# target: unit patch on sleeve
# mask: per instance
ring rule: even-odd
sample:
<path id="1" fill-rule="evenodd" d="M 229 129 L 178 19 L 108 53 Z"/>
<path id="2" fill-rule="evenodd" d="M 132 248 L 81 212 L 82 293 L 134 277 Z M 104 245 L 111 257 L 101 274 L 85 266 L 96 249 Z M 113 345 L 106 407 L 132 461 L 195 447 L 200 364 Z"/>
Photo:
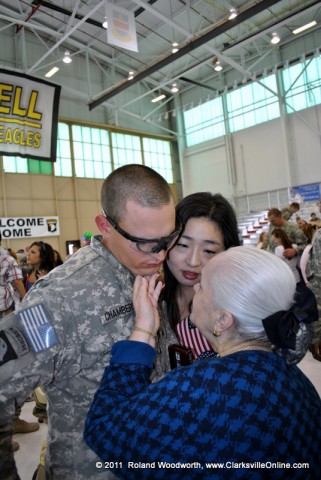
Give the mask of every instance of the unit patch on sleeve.
<path id="1" fill-rule="evenodd" d="M 0 331 L 0 366 L 4 364 L 10 360 L 17 359 L 18 357 L 5 332 L 3 331 L 4 330 Z"/>

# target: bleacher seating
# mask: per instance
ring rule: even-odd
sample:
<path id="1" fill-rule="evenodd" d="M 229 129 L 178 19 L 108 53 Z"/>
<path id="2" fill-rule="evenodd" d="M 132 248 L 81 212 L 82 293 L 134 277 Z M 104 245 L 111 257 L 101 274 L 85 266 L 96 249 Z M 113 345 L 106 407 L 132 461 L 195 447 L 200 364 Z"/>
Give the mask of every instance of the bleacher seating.
<path id="1" fill-rule="evenodd" d="M 263 231 L 268 231 L 269 226 L 267 218 L 267 210 L 259 212 L 245 214 L 238 216 L 238 223 L 242 238 L 244 246 L 256 246 L 259 240 L 260 233 Z"/>
<path id="2" fill-rule="evenodd" d="M 245 214 L 237 215 L 239 229 L 245 246 L 256 246 L 259 240 L 260 233 L 263 231 L 268 231 L 269 227 L 269 223 L 267 217 L 268 209 L 262 211 L 256 212 L 252 212 Z M 294 214 L 291 219 L 292 222 L 295 222 L 297 216 L 304 220 L 309 221 L 312 212 L 316 213 L 319 218 L 321 215 L 319 211 L 319 207 L 317 202 L 308 202 L 310 203 L 301 204 L 300 210 Z M 281 209 L 289 205 L 284 205 L 279 209 Z"/>

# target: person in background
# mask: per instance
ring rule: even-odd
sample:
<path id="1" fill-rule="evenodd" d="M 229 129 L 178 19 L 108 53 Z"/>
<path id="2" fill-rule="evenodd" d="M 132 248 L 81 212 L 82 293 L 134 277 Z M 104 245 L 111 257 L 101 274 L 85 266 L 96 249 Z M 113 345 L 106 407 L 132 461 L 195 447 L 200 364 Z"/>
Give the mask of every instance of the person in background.
<path id="1" fill-rule="evenodd" d="M 312 212 L 310 216 L 310 221 L 320 221 L 320 219 L 321 218 L 317 217 L 316 213 Z"/>
<path id="2" fill-rule="evenodd" d="M 262 248 L 264 243 L 268 238 L 268 233 L 266 231 L 262 231 L 259 236 L 259 240 L 256 246 L 256 248 L 262 249 L 260 248 Z"/>
<path id="3" fill-rule="evenodd" d="M 319 361 L 321 361 L 321 229 L 318 229 L 315 234 L 312 240 L 312 245 L 308 253 L 308 257 L 306 267 L 307 286 L 313 291 L 317 301 L 319 318 L 318 321 L 313 323 L 314 334 L 311 347 L 310 349 L 314 358 Z"/>
<path id="4" fill-rule="evenodd" d="M 290 207 L 286 207 L 281 210 L 282 217 L 287 221 L 291 219 L 292 215 L 300 210 L 300 204 L 296 202 L 292 202 L 289 206 Z"/>
<path id="5" fill-rule="evenodd" d="M 60 254 L 57 250 L 54 250 L 54 256 L 55 262 L 55 266 L 58 266 L 63 264 L 63 261 Z"/>
<path id="6" fill-rule="evenodd" d="M 268 218 L 270 225 L 268 233 L 268 239 L 264 241 L 262 248 L 265 250 L 270 250 L 273 254 L 276 247 L 272 240 L 272 232 L 275 228 L 279 228 L 283 229 L 286 233 L 292 245 L 296 245 L 296 248 L 289 248 L 285 249 L 283 255 L 287 258 L 291 258 L 295 256 L 301 256 L 306 245 L 308 241 L 302 230 L 298 225 L 292 223 L 285 220 L 282 216 L 281 211 L 275 208 L 271 208 L 268 212 Z"/>
<path id="7" fill-rule="evenodd" d="M 316 230 L 316 227 L 311 224 L 307 222 L 307 223 L 301 226 L 301 228 L 303 232 L 307 238 L 308 239 L 308 243 L 311 243 L 312 241 L 312 239 Z"/>
<path id="8" fill-rule="evenodd" d="M 31 272 L 27 274 L 25 286 L 27 291 L 31 290 L 30 289 L 39 278 L 45 275 L 51 271 L 55 266 L 55 258 L 54 251 L 51 245 L 42 241 L 34 241 L 30 246 L 27 256 L 27 261 L 28 265 L 32 267 Z"/>
<path id="9" fill-rule="evenodd" d="M 277 466 L 273 469 L 273 478 L 285 478 L 283 465 L 296 463 L 298 468 L 291 470 L 291 479 L 314 480 L 319 469 L 321 445 L 321 399 L 310 381 L 296 365 L 289 365 L 282 356 L 277 354 L 274 348 L 292 348 L 297 338 L 291 327 L 303 313 L 292 308 L 296 284 L 292 273 L 286 263 L 270 253 L 256 248 L 236 247 L 214 256 L 204 267 L 200 283 L 195 286 L 191 318 L 219 355 L 170 371 L 157 383 L 149 385 L 149 377 L 156 354 L 155 345 L 159 322 L 157 299 L 161 285 L 154 287 L 156 278 L 137 277 L 134 288 L 133 298 L 136 315 L 135 324 L 129 339 L 118 342 L 113 346 L 111 359 L 89 411 L 83 437 L 104 463 L 115 457 L 120 460 L 114 463 L 112 470 L 119 479 L 163 479 L 196 478 L 209 480 L 216 478 L 227 480 L 231 478 L 231 461 L 239 466 L 232 473 L 232 478 L 263 478 L 258 464 L 269 462 Z M 206 468 L 213 459 L 219 460 L 223 468 Z M 188 474 L 184 467 L 189 464 Z M 284 325 L 290 326 L 282 332 Z M 298 465 L 309 465 L 308 469 Z"/>
<path id="10" fill-rule="evenodd" d="M 51 480 L 96 480 L 114 478 L 106 468 L 97 468 L 98 457 L 88 448 L 83 439 L 83 431 L 86 415 L 104 369 L 109 360 L 112 346 L 115 341 L 128 338 L 134 323 L 134 312 L 132 302 L 132 291 L 135 275 L 149 276 L 159 271 L 165 258 L 167 249 L 174 243 L 180 232 L 175 223 L 175 209 L 170 187 L 161 175 L 147 166 L 128 164 L 113 171 L 104 181 L 101 190 L 101 213 L 96 216 L 96 224 L 101 234 L 92 236 L 90 245 L 82 248 L 65 263 L 38 280 L 26 296 L 19 311 L 8 316 L 3 327 L 4 333 L 14 326 L 20 332 L 29 349 L 22 356 L 18 346 L 11 342 L 16 358 L 8 358 L 0 367 L 0 472 L 3 477 L 16 479 L 18 475 L 11 452 L 11 433 L 10 422 L 13 412 L 13 398 L 27 396 L 37 385 L 42 385 L 48 400 L 48 432 L 45 468 L 47 478 Z M 40 315 L 43 324 L 37 329 L 42 341 L 38 346 L 33 336 L 32 323 Z"/>
<path id="11" fill-rule="evenodd" d="M 18 303 L 20 303 L 26 294 L 25 288 L 22 280 L 23 278 L 22 272 L 13 256 L 9 254 L 7 250 L 1 248 L 1 241 L 2 237 L 0 231 L 0 330 L 2 330 L 2 325 L 5 317 L 13 312 Z M 39 425 L 35 422 L 28 422 L 20 418 L 21 412 L 21 406 L 23 402 L 19 405 L 15 402 L 15 414 L 13 420 L 13 429 L 14 433 L 30 433 L 39 429 Z M 6 337 L 0 331 L 0 366 L 6 356 L 7 350 Z M 19 450 L 19 443 L 13 440 L 12 443 L 12 447 L 14 451 Z"/>
<path id="12" fill-rule="evenodd" d="M 75 244 L 73 244 L 72 247 L 72 253 L 67 255 L 64 260 L 65 261 L 72 257 L 72 255 L 74 255 L 81 247 Z"/>
<path id="13" fill-rule="evenodd" d="M 168 335 L 167 343 L 163 341 L 163 327 L 159 333 L 158 348 L 163 354 L 158 356 L 158 361 L 165 361 L 166 368 L 162 367 L 159 371 L 169 371 L 168 342 L 177 343 L 177 338 L 180 344 L 192 350 L 195 358 L 208 356 L 214 353 L 210 345 L 189 318 L 191 305 L 194 294 L 194 285 L 200 282 L 202 270 L 211 258 L 230 247 L 239 245 L 237 221 L 235 213 L 229 202 L 220 194 L 214 194 L 207 192 L 199 192 L 187 196 L 180 201 L 176 207 L 176 215 L 183 225 L 182 233 L 172 249 L 168 253 L 164 266 L 164 278 L 165 284 L 163 308 L 165 312 L 166 322 L 170 327 L 175 336 Z"/>
<path id="14" fill-rule="evenodd" d="M 316 218 L 318 219 L 313 219 L 312 221 L 312 217 L 309 222 L 310 223 L 317 229 L 321 228 L 321 221 L 317 216 Z M 320 215 L 321 213 L 321 203 L 320 201 L 318 206 L 319 210 Z"/>
<path id="15" fill-rule="evenodd" d="M 274 253 L 277 256 L 287 263 L 293 273 L 297 283 L 301 281 L 297 262 L 298 258 L 296 256 L 287 258 L 284 255 L 285 248 L 286 249 L 294 248 L 298 247 L 294 244 L 292 244 L 284 230 L 280 228 L 274 228 L 271 235 L 271 239 L 276 246 Z"/>

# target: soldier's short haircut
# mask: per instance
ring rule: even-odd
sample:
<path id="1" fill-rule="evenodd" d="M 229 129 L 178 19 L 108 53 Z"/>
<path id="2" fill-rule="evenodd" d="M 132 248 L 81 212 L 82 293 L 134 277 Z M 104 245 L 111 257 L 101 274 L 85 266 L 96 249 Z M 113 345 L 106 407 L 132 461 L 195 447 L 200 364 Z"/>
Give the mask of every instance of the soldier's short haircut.
<path id="1" fill-rule="evenodd" d="M 290 205 L 290 207 L 294 207 L 296 210 L 300 210 L 300 206 L 299 203 L 295 202 L 292 202 Z"/>
<path id="2" fill-rule="evenodd" d="M 279 217 L 283 215 L 282 214 L 280 210 L 276 208 L 272 208 L 268 210 L 268 217 L 271 216 Z"/>
<path id="3" fill-rule="evenodd" d="M 122 220 L 126 213 L 127 201 L 130 200 L 134 201 L 143 207 L 154 208 L 169 204 L 172 200 L 172 194 L 169 185 L 162 176 L 152 169 L 146 166 L 134 164 L 130 164 L 121 167 L 113 171 L 105 180 L 102 186 L 101 195 L 101 204 L 104 212 L 112 218 L 117 223 Z"/>

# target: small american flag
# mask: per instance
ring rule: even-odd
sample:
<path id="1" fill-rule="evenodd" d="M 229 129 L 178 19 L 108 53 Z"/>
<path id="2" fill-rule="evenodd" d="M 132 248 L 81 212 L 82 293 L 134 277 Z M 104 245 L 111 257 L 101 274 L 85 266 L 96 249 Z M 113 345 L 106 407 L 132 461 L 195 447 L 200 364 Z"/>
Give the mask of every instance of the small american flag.
<path id="1" fill-rule="evenodd" d="M 181 345 L 192 349 L 196 358 L 209 358 L 217 355 L 213 350 L 211 345 L 208 341 L 198 329 L 191 321 L 189 317 L 187 317 L 183 320 L 176 326 L 178 335 Z"/>
<path id="2" fill-rule="evenodd" d="M 42 304 L 38 304 L 17 313 L 19 317 L 29 344 L 35 353 L 43 351 L 59 343 L 59 341 Z"/>

